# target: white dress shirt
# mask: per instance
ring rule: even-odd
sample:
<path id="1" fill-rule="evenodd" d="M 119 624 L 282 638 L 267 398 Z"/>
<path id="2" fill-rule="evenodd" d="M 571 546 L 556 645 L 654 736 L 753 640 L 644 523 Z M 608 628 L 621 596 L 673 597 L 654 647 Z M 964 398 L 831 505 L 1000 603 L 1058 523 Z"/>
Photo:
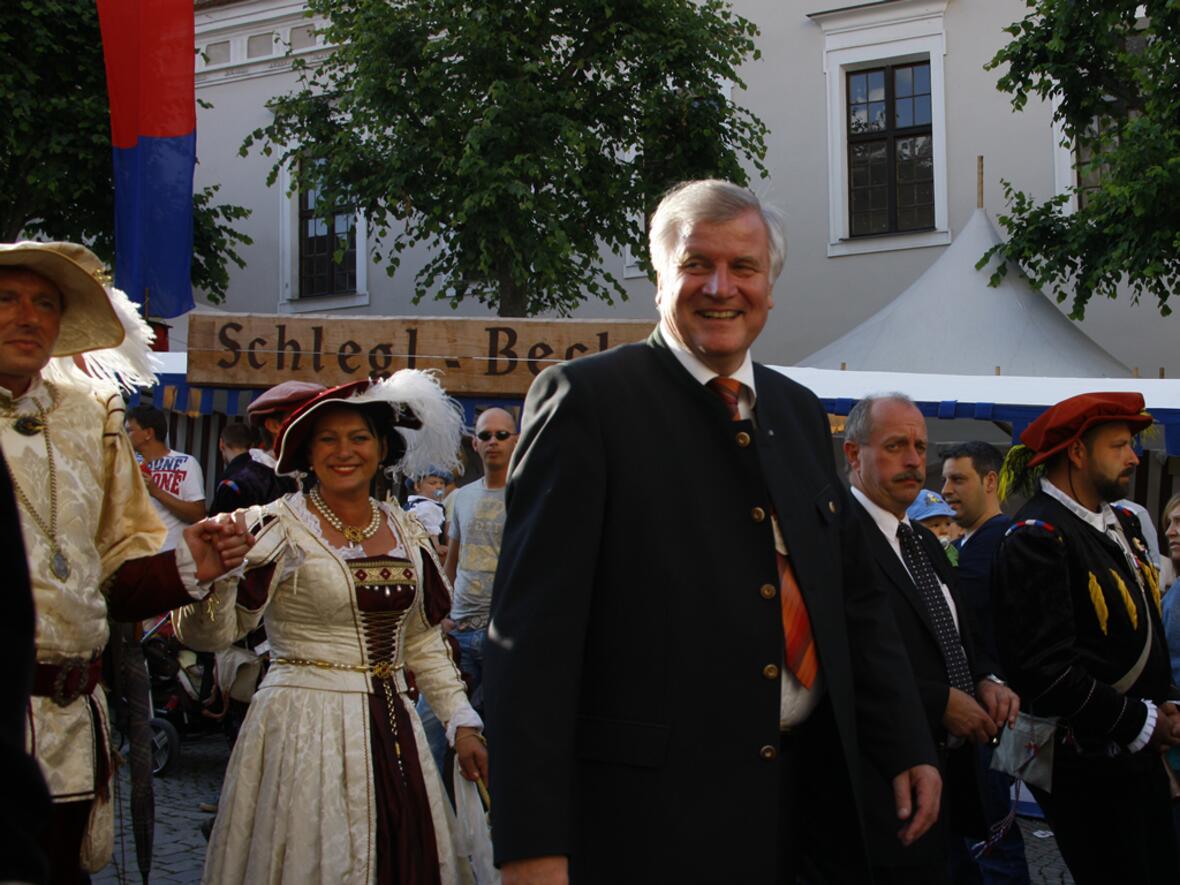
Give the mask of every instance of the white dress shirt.
<path id="1" fill-rule="evenodd" d="M 822 696 L 822 662 L 810 690 L 803 686 L 785 666 L 781 668 L 780 694 L 780 728 L 787 730 L 803 722 L 813 710 Z M 665 320 L 661 319 L 660 331 L 671 352 L 695 380 L 702 385 L 720 376 L 684 346 L 672 332 Z M 739 396 L 738 409 L 742 418 L 756 423 L 754 408 L 757 400 L 752 359 L 748 351 L 739 369 L 728 376 L 740 382 L 742 386 Z M 776 516 L 772 514 L 772 527 L 776 549 L 782 555 L 789 556 Z"/>
<path id="2" fill-rule="evenodd" d="M 912 528 L 908 515 L 904 516 L 901 520 L 872 501 L 860 490 L 854 486 L 851 489 L 852 494 L 866 509 L 884 536 L 903 567 L 913 580 L 913 576 L 903 558 L 897 536 L 899 523 L 904 523 Z M 959 620 L 956 605 L 948 587 L 938 578 L 939 586 L 949 608 L 956 630 L 960 631 Z"/>

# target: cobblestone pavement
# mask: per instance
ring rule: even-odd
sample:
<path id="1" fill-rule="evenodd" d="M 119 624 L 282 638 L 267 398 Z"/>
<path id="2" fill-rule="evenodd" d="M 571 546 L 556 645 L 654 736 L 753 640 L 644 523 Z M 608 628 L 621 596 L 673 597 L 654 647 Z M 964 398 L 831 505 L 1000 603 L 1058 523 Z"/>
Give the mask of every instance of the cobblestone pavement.
<path id="1" fill-rule="evenodd" d="M 200 823 L 212 816 L 199 810 L 199 803 L 212 801 L 219 791 L 229 755 L 228 744 L 222 735 L 214 735 L 184 742 L 179 758 L 167 775 L 154 780 L 156 821 L 150 882 L 154 885 L 191 885 L 200 881 L 207 843 L 199 830 Z M 129 807 L 130 790 L 128 768 L 124 764 L 118 774 L 114 862 L 92 878 L 95 885 L 141 882 L 136 858 Z"/>
<path id="2" fill-rule="evenodd" d="M 199 803 L 211 801 L 219 790 L 229 754 L 227 743 L 220 735 L 183 743 L 181 756 L 167 776 L 155 779 L 156 822 L 151 880 L 152 885 L 191 885 L 199 882 L 207 843 L 199 830 L 200 824 L 210 816 L 198 810 Z M 1032 883 L 1036 885 L 1073 885 L 1047 823 L 1039 820 L 1020 818 Z M 128 809 L 129 787 L 127 769 L 124 765 L 119 772 L 118 797 L 121 809 L 116 818 L 115 862 L 92 878 L 95 885 L 140 882 Z"/>
<path id="3" fill-rule="evenodd" d="M 1050 827 L 1046 821 L 1027 818 L 1019 818 L 1025 845 L 1025 852 L 1032 883 L 1043 883 L 1043 885 L 1074 885 L 1074 880 L 1068 871 L 1058 849 Z"/>

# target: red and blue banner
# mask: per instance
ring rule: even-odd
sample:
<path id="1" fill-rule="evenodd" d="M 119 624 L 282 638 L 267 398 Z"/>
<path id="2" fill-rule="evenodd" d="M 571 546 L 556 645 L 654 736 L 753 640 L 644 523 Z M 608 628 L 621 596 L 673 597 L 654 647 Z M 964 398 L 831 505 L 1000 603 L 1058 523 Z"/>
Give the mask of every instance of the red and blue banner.
<path id="1" fill-rule="evenodd" d="M 115 190 L 115 284 L 155 317 L 172 318 L 192 309 L 191 265 L 193 234 L 193 174 L 195 162 L 194 11 L 192 0 L 97 0 L 106 68 L 111 118 Z"/>

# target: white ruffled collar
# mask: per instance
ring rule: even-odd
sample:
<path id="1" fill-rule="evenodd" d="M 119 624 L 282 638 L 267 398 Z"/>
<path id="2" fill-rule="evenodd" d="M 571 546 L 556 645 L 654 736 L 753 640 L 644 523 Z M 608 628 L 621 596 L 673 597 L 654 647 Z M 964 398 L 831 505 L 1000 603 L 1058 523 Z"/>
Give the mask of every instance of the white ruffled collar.
<path id="1" fill-rule="evenodd" d="M 292 511 L 311 532 L 318 539 L 342 559 L 349 560 L 371 558 L 373 554 L 367 554 L 362 547 L 338 546 L 324 536 L 319 517 L 311 511 L 302 492 L 297 492 L 287 496 L 287 502 Z M 402 539 L 389 505 L 379 501 L 378 505 L 385 517 L 386 522 L 397 542 L 392 549 L 381 555 L 400 558 L 407 558 Z"/>

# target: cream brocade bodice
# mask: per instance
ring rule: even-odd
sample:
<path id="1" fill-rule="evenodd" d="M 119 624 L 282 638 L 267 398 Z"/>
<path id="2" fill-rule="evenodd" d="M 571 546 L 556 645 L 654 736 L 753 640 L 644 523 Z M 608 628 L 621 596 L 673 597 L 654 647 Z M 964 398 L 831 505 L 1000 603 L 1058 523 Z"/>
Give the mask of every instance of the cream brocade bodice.
<path id="1" fill-rule="evenodd" d="M 39 407 L 45 411 L 55 463 L 57 540 L 69 564 L 69 574 L 63 581 L 49 568 L 53 553 L 49 540 L 21 505 L 22 535 L 28 558 L 37 614 L 37 659 L 51 661 L 72 657 L 90 658 L 106 645 L 108 633 L 106 604 L 101 592 L 102 585 L 126 559 L 155 554 L 164 539 L 163 527 L 154 512 L 123 426 L 123 401 L 114 391 L 102 402 L 93 392 L 57 383 L 52 388 L 37 378 L 26 393 L 15 400 L 0 395 L 0 405 L 7 418 L 0 420 L 0 443 L 13 478 L 46 524 L 51 512 L 50 483 L 45 434 L 21 435 L 7 416 L 37 416 Z"/>
<path id="2" fill-rule="evenodd" d="M 244 570 L 248 572 L 270 564 L 275 567 L 264 599 L 247 598 L 235 579 L 221 580 L 208 600 L 176 611 L 176 625 L 181 641 L 199 650 L 223 647 L 265 621 L 273 663 L 261 686 L 372 693 L 379 690 L 377 677 L 388 667 L 398 691 L 405 691 L 404 667 L 412 669 L 419 687 L 426 692 L 441 721 L 448 721 L 456 708 L 468 706 L 457 670 L 447 653 L 439 628 L 427 622 L 421 578 L 424 555 L 433 557 L 430 540 L 421 525 L 398 508 L 382 505 L 382 510 L 401 546 L 388 556 L 346 560 L 299 517 L 297 494 L 246 512 L 248 524 L 259 527 Z M 389 591 L 388 603 L 364 604 L 363 595 Z M 387 577 L 373 570 L 390 569 Z"/>

